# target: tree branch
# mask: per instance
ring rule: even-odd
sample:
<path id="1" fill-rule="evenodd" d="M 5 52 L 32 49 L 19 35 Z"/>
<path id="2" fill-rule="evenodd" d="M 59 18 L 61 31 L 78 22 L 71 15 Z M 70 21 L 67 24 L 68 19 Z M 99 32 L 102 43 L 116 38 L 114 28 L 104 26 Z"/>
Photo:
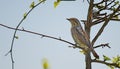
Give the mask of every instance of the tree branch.
<path id="1" fill-rule="evenodd" d="M 99 24 L 105 21 L 105 16 L 104 18 L 100 18 L 92 22 L 92 26 L 98 24 Z"/>
<path id="2" fill-rule="evenodd" d="M 113 7 L 117 5 L 114 2 L 115 2 L 115 0 L 111 0 L 111 2 L 108 2 L 108 0 L 102 0 L 101 2 L 94 4 L 94 8 L 95 8 L 99 10 L 96 10 L 96 12 L 93 13 L 94 16 L 93 16 L 93 19 L 94 21 L 92 22 L 92 26 L 104 22 L 106 18 L 109 18 L 110 14 L 107 15 L 106 11 L 104 14 L 102 11 L 110 10 L 109 11 L 114 11 L 114 10 L 112 10 Z M 115 17 L 120 14 L 119 14 L 114 15 L 113 17 Z M 100 6 L 103 3 L 106 5 Z M 101 15 L 101 14 L 103 14 Z M 111 18 L 111 19 L 113 19 Z M 108 3 L 107 2 L 108 2 Z M 113 3 L 114 3 L 114 4 Z M 100 13 L 101 12 L 101 13 Z"/>
<path id="3" fill-rule="evenodd" d="M 104 43 L 106 44 L 101 44 L 94 47 L 94 48 L 103 47 L 101 48 L 106 47 L 111 48 L 109 45 L 109 43 Z"/>
<path id="4" fill-rule="evenodd" d="M 92 18 L 93 14 L 92 16 L 93 9 L 92 11 L 94 4 L 93 6 L 94 0 L 90 0 L 90 2 L 88 12 L 87 17 L 87 21 L 85 25 L 85 30 L 86 32 L 89 36 L 90 38 L 90 30 L 92 22 Z"/>
<path id="5" fill-rule="evenodd" d="M 37 4 L 32 7 L 25 15 L 20 21 L 14 30 L 15 30 L 12 38 L 11 47 L 7 54 L 6 55 L 6 56 L 10 53 L 12 64 L 12 69 L 14 69 L 14 62 L 13 55 L 12 50 L 13 52 L 13 47 L 15 39 L 15 38 L 17 31 L 17 30 L 21 24 L 22 24 L 25 19 L 30 13 L 33 9 L 45 1 L 46 0 L 43 0 L 41 1 Z"/>
<path id="6" fill-rule="evenodd" d="M 114 18 L 110 19 L 110 20 L 115 21 L 120 21 L 120 19 L 112 19 Z"/>
<path id="7" fill-rule="evenodd" d="M 85 30 L 89 37 L 90 37 L 90 33 L 92 21 L 92 15 L 93 17 L 92 11 L 93 13 L 93 8 L 94 4 L 93 6 L 94 0 L 90 0 L 88 12 L 87 17 L 87 22 L 85 24 Z M 89 49 L 87 53 L 86 51 L 85 57 L 86 67 L 86 69 L 91 69 L 92 68 L 91 65 L 91 55 Z"/>
<path id="8" fill-rule="evenodd" d="M 49 38 L 61 41 L 69 44 L 72 45 L 73 48 L 76 48 L 83 49 L 79 46 L 78 46 L 75 44 L 63 39 L 54 37 L 52 36 L 42 34 L 28 30 L 22 29 L 17 29 L 18 31 L 26 32 L 32 34 L 39 35 L 40 36 Z M 10 27 L 3 24 L 0 24 L 0 26 L 4 27 L 9 29 L 16 30 L 16 29 L 17 28 Z M 6 55 L 7 55 L 7 54 L 6 53 Z"/>
<path id="9" fill-rule="evenodd" d="M 94 45 L 94 44 L 98 38 L 102 33 L 104 29 L 107 25 L 110 20 L 111 18 L 112 20 L 112 18 L 117 11 L 119 10 L 120 6 L 120 5 L 119 5 L 116 10 L 112 13 L 110 15 L 108 19 L 107 17 L 104 23 L 100 29 L 97 34 L 92 41 L 92 45 Z"/>
<path id="10" fill-rule="evenodd" d="M 119 68 L 120 68 L 119 64 L 106 62 L 105 61 L 97 60 L 94 59 L 90 62 L 94 62 L 104 64 L 108 66 L 113 66 Z"/>

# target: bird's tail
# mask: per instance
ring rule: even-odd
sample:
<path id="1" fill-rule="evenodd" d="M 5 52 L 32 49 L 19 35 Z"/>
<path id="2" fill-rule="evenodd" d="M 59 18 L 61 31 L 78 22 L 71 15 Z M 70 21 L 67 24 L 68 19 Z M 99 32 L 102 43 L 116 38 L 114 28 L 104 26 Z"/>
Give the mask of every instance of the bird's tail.
<path id="1" fill-rule="evenodd" d="M 92 53 L 95 58 L 99 59 L 99 55 L 96 53 L 94 49 L 92 49 Z"/>

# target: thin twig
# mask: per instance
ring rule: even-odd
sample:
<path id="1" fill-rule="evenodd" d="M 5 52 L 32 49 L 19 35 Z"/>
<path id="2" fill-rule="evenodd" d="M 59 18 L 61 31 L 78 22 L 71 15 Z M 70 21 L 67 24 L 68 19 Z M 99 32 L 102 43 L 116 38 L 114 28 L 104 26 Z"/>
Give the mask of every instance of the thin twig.
<path id="1" fill-rule="evenodd" d="M 105 21 L 107 17 L 108 18 L 110 15 L 111 14 L 107 15 L 104 17 L 102 17 L 94 21 L 93 21 L 91 26 L 98 24 L 99 24 Z"/>
<path id="2" fill-rule="evenodd" d="M 110 19 L 113 21 L 120 21 L 120 19 Z"/>
<path id="3" fill-rule="evenodd" d="M 109 22 L 111 18 L 112 20 L 113 15 L 119 10 L 120 6 L 120 5 L 119 5 L 116 10 L 112 13 L 110 15 L 108 19 L 107 17 L 104 23 L 100 29 L 97 34 L 92 41 L 92 45 L 94 45 L 94 44 L 98 38 L 102 33 L 104 29 L 107 25 Z"/>
<path id="4" fill-rule="evenodd" d="M 103 47 L 101 48 L 105 47 L 112 48 L 108 45 L 110 44 L 108 43 L 104 44 L 101 44 L 94 47 L 94 48 Z"/>
<path id="5" fill-rule="evenodd" d="M 97 12 L 99 12 L 99 15 L 101 15 L 100 12 L 104 10 L 110 10 L 110 9 L 108 9 L 109 5 L 111 5 L 112 3 L 114 3 L 115 0 L 111 1 L 110 3 L 107 4 L 107 2 L 108 0 L 104 0 L 98 3 L 94 4 L 94 7 L 96 7 L 97 6 L 98 10 Z M 110 16 L 110 14 L 108 16 L 107 13 L 104 13 L 105 16 L 104 17 L 99 17 L 96 15 L 97 17 L 95 19 L 98 19 L 92 22 L 92 26 L 104 22 L 106 18 L 108 18 Z M 101 8 L 99 6 L 101 3 L 105 2 L 105 7 Z M 112 7 L 112 6 L 111 6 Z M 112 11 L 112 10 L 111 11 Z M 98 18 L 97 17 L 98 17 Z"/>
<path id="6" fill-rule="evenodd" d="M 59 38 L 58 38 L 51 36 L 43 34 L 42 34 L 28 30 L 26 30 L 22 28 L 23 29 L 18 29 L 16 30 L 21 31 L 33 34 L 38 35 L 43 37 L 41 38 L 45 37 L 57 40 L 67 43 L 73 46 L 68 46 L 74 48 L 84 49 L 82 48 L 76 44 L 70 42 L 66 40 Z M 0 24 L 0 26 L 2 26 L 9 29 L 15 30 L 15 28 L 7 26 L 8 25 Z M 7 52 L 6 56 L 8 54 Z"/>
<path id="7" fill-rule="evenodd" d="M 22 29 L 17 29 L 18 31 L 21 31 L 33 34 L 38 35 L 40 36 L 49 38 L 61 41 L 69 44 L 76 47 L 77 48 L 81 48 L 79 47 L 75 44 L 63 39 L 54 37 L 52 36 L 42 34 L 28 30 Z M 16 28 L 10 27 L 3 24 L 0 24 L 0 26 L 2 26 L 9 29 L 16 30 L 16 29 Z"/>
<path id="8" fill-rule="evenodd" d="M 12 64 L 12 69 L 14 69 L 14 65 L 13 52 L 12 54 L 13 49 L 13 45 L 15 40 L 15 35 L 16 37 L 17 30 L 22 23 L 25 19 L 24 16 L 20 21 L 16 27 L 12 38 L 11 47 L 7 54 L 6 54 L 7 56 L 10 52 Z M 40 2 L 37 4 L 32 8 L 27 12 L 29 13 L 26 13 L 26 17 L 29 15 L 32 10 L 43 2 L 42 0 L 41 2 Z"/>

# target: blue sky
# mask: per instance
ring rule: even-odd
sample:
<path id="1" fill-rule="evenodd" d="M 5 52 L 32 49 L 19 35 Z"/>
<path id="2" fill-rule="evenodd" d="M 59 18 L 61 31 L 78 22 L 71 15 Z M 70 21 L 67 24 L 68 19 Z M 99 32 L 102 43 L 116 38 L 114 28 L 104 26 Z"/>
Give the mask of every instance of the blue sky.
<path id="1" fill-rule="evenodd" d="M 50 64 L 51 69 L 85 69 L 84 55 L 79 52 L 81 50 L 69 48 L 69 44 L 55 40 L 47 38 L 42 38 L 39 36 L 23 32 L 19 32 L 18 30 L 17 35 L 19 36 L 19 40 L 15 40 L 13 51 L 14 58 L 15 62 L 15 69 L 42 69 L 42 60 L 43 58 L 47 58 Z M 77 0 L 74 2 L 61 2 L 59 6 L 55 9 L 53 5 L 54 1 L 55 0 L 49 0 L 35 8 L 31 13 L 21 25 L 20 28 L 24 27 L 24 29 L 29 30 L 48 35 L 56 37 L 60 37 L 71 42 L 74 42 L 71 36 L 70 27 L 71 27 L 69 22 L 65 19 L 68 18 L 75 17 L 79 19 L 80 20 L 86 19 L 88 4 L 87 6 L 87 2 L 84 2 Z M 15 27 L 22 18 L 24 13 L 28 11 L 30 9 L 29 6 L 33 0 L 27 0 L 28 1 L 22 0 L 17 1 L 15 0 L 10 1 L 6 0 L 1 0 L 0 5 L 1 10 L 0 11 L 0 23 L 13 27 Z M 96 49 L 96 52 L 100 55 L 100 59 L 102 59 L 102 55 L 104 54 L 110 57 L 117 56 L 115 55 L 120 55 L 120 48 L 119 44 L 120 40 L 120 32 L 118 32 L 120 27 L 120 23 L 118 22 L 111 21 L 105 29 L 103 33 L 100 37 L 95 44 L 97 45 L 103 43 L 110 43 L 111 49 L 106 48 L 102 48 Z M 11 68 L 11 64 L 10 55 L 6 56 L 4 56 L 9 50 L 14 30 L 7 29 L 0 26 L 0 35 L 1 33 L 0 40 L 0 69 L 9 69 Z M 102 68 L 107 69 L 108 67 L 104 65 L 100 64 L 93 63 L 93 69 L 100 69 Z M 97 26 L 92 27 L 91 35 L 91 39 L 92 39 L 97 31 L 101 25 L 97 25 Z M 37 4 L 38 0 L 34 0 Z"/>

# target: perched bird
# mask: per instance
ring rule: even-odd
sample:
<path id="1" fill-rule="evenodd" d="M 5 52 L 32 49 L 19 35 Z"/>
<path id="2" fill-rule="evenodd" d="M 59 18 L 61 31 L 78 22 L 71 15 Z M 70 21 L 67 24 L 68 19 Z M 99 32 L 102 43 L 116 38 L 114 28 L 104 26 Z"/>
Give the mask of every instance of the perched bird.
<path id="1" fill-rule="evenodd" d="M 88 35 L 83 29 L 78 19 L 76 18 L 70 18 L 66 20 L 70 21 L 71 25 L 72 25 L 71 29 L 71 33 L 73 38 L 77 45 L 81 47 L 84 51 L 90 50 L 94 56 L 95 58 L 99 58 L 99 57 L 93 48 L 93 47 L 90 42 L 90 39 Z"/>

